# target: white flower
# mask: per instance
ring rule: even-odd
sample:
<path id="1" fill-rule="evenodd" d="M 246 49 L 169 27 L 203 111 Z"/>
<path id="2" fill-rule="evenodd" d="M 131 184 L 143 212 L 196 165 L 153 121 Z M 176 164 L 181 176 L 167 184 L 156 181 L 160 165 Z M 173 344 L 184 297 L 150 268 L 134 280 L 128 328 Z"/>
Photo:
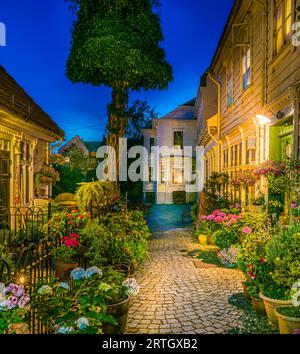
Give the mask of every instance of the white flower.
<path id="1" fill-rule="evenodd" d="M 136 280 L 132 278 L 129 278 L 125 280 L 122 285 L 126 287 L 127 288 L 127 292 L 128 296 L 137 296 L 139 292 L 140 288 L 140 287 Z"/>

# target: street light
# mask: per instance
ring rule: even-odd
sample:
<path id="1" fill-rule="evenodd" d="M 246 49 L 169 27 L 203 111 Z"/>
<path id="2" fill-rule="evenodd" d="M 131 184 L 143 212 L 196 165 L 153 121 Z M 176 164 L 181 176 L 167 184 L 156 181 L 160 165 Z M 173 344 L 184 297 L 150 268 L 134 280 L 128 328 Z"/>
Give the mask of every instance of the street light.
<path id="1" fill-rule="evenodd" d="M 259 124 L 264 125 L 268 123 L 271 123 L 271 120 L 267 117 L 263 115 L 256 115 L 256 117 L 259 121 Z"/>

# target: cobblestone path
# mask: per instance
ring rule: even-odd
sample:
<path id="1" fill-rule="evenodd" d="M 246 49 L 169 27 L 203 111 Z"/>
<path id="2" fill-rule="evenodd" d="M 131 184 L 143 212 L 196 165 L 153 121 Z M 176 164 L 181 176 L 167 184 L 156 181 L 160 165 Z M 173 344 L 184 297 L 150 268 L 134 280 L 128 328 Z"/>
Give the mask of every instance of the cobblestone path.
<path id="1" fill-rule="evenodd" d="M 187 251 L 197 250 L 197 244 L 193 242 L 188 229 L 177 229 L 154 234 L 154 238 L 150 243 L 150 257 L 144 267 L 135 275 L 141 287 L 140 294 L 132 300 L 132 306 L 129 313 L 128 333 L 156 334 L 161 333 L 209 334 L 224 333 L 239 324 L 240 310 L 228 303 L 229 296 L 242 292 L 242 274 L 236 270 L 217 268 L 202 269 L 196 268 L 191 257 L 186 256 Z"/>

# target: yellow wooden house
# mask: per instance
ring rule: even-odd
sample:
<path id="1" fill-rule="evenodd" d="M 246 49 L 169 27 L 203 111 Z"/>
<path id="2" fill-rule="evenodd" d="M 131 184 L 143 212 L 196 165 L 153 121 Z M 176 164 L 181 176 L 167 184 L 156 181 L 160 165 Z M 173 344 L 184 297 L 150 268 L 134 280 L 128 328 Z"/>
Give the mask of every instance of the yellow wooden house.
<path id="1" fill-rule="evenodd" d="M 58 126 L 34 101 L 17 83 L 6 71 L 3 67 L 0 66 L 0 208 L 5 208 L 17 206 L 34 206 L 36 197 L 37 198 L 42 196 L 37 194 L 37 189 L 35 184 L 36 176 L 48 162 L 50 146 L 63 140 L 64 133 Z M 43 192 L 43 198 L 51 197 L 51 179 L 47 178 L 39 190 Z"/>
<path id="2" fill-rule="evenodd" d="M 205 147 L 206 179 L 210 176 L 212 172 L 224 172 L 232 176 L 238 171 L 254 169 L 257 165 L 269 159 L 278 160 L 283 160 L 287 157 L 295 157 L 300 158 L 299 126 L 300 122 L 300 48 L 293 45 L 292 40 L 293 33 L 292 24 L 296 22 L 300 12 L 300 2 L 295 0 L 257 1 L 249 0 L 236 0 L 233 7 L 209 69 L 201 80 L 197 101 L 198 113 L 198 144 Z M 262 180 L 252 191 L 253 195 L 266 190 Z M 242 190 L 240 199 L 244 199 Z"/>

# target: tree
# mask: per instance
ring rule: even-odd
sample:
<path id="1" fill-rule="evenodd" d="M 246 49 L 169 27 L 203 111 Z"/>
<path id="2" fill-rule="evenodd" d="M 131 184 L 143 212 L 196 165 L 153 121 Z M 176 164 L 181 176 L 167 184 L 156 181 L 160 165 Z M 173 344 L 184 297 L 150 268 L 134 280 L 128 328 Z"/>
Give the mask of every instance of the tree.
<path id="1" fill-rule="evenodd" d="M 151 119 L 159 117 L 154 107 L 151 107 L 146 100 L 142 101 L 138 100 L 135 100 L 132 105 L 128 108 L 127 112 L 128 120 L 128 124 L 126 130 L 126 137 L 133 140 L 137 142 L 141 142 L 142 138 L 142 134 L 141 130 L 147 127 L 151 124 Z"/>
<path id="2" fill-rule="evenodd" d="M 126 130 L 127 120 L 126 111 L 128 103 L 128 97 L 130 90 L 166 89 L 172 80 L 172 69 L 166 59 L 165 51 L 159 46 L 163 38 L 159 15 L 156 10 L 161 6 L 158 0 L 70 0 L 78 19 L 74 24 L 72 32 L 72 46 L 67 63 L 67 77 L 74 83 L 91 84 L 97 86 L 105 85 L 112 88 L 112 99 L 108 107 L 108 114 L 109 118 L 107 126 L 108 144 L 116 150 L 118 164 L 119 138 L 124 136 Z"/>
<path id="3" fill-rule="evenodd" d="M 72 144 L 64 153 L 64 157 L 65 156 L 69 158 L 69 163 L 71 170 L 77 169 L 81 171 L 84 175 L 86 175 L 88 168 L 89 160 L 80 147 L 79 148 L 76 144 Z"/>

